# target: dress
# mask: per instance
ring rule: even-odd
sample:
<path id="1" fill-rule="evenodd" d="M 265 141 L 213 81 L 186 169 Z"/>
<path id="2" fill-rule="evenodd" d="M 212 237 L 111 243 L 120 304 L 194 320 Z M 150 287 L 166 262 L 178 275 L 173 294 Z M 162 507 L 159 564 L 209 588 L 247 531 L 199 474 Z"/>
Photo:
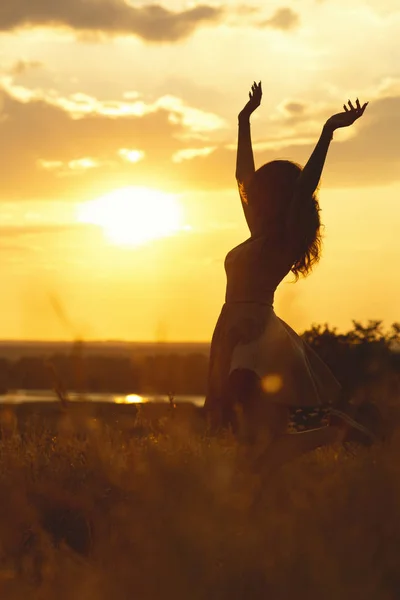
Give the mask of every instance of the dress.
<path id="1" fill-rule="evenodd" d="M 264 393 L 265 401 L 278 402 L 294 409 L 301 407 L 319 407 L 331 405 L 338 399 L 341 389 L 340 385 L 330 370 L 315 352 L 281 319 L 276 315 L 273 308 L 274 294 L 278 285 L 289 272 L 293 263 L 293 258 L 276 233 L 270 232 L 258 237 L 252 237 L 231 250 L 226 256 L 225 265 L 227 284 L 225 301 L 214 331 L 211 345 L 207 394 L 204 407 L 210 413 L 217 413 L 222 405 L 229 375 L 234 369 L 243 368 L 253 370 L 260 378 Z"/>

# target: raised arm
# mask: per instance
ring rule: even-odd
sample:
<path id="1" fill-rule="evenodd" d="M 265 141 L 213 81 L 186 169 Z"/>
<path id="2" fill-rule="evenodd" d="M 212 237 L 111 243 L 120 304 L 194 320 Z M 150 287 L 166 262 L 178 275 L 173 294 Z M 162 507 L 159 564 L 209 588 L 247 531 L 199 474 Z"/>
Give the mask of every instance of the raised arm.
<path id="1" fill-rule="evenodd" d="M 236 178 L 244 212 L 250 231 L 252 231 L 252 221 L 251 208 L 248 202 L 247 187 L 255 170 L 255 166 L 251 141 L 250 120 L 251 115 L 261 103 L 262 92 L 261 83 L 254 82 L 249 95 L 249 100 L 238 116 L 238 140 L 236 170 Z"/>
<path id="2" fill-rule="evenodd" d="M 336 129 L 352 125 L 356 120 L 362 116 L 368 103 L 365 103 L 362 108 L 357 98 L 355 108 L 349 100 L 349 108 L 344 104 L 344 112 L 338 113 L 328 119 L 323 128 L 317 144 L 301 174 L 297 183 L 295 192 L 291 206 L 289 210 L 287 225 L 287 230 L 292 234 L 301 229 L 302 218 L 306 213 L 305 208 L 305 202 L 309 201 L 316 190 L 319 183 L 329 147 L 333 134 Z"/>
<path id="3" fill-rule="evenodd" d="M 235 175 L 238 183 L 248 182 L 255 171 L 255 167 L 252 146 L 251 139 L 250 116 L 244 115 L 241 112 L 238 117 L 238 145 L 237 150 L 236 171 Z"/>

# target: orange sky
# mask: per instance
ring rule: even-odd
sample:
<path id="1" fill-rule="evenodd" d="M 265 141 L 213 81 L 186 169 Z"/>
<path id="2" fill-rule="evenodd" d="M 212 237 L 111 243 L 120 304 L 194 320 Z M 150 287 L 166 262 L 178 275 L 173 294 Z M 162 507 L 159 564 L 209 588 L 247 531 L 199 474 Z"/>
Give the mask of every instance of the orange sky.
<path id="1" fill-rule="evenodd" d="M 0 339 L 69 339 L 80 335 L 86 339 L 175 340 L 209 340 L 224 297 L 224 255 L 248 236 L 234 180 L 237 114 L 246 100 L 252 79 L 263 80 L 264 99 L 252 125 L 256 167 L 276 157 L 306 162 L 325 120 L 352 97 L 371 102 L 363 118 L 350 129 L 336 132 L 324 172 L 320 195 L 325 240 L 322 261 L 310 277 L 296 284 L 283 283 L 276 296 L 276 312 L 299 332 L 313 323 L 326 323 L 347 329 L 353 320 L 382 319 L 388 325 L 399 320 L 400 204 L 400 53 L 398 42 L 400 7 L 396 0 L 304 0 L 292 7 L 281 2 L 202 4 L 172 1 L 163 3 L 98 0 L 92 15 L 86 15 L 84 1 L 25 0 L 0 13 L 0 244 L 2 279 L 2 310 L 0 314 Z"/>

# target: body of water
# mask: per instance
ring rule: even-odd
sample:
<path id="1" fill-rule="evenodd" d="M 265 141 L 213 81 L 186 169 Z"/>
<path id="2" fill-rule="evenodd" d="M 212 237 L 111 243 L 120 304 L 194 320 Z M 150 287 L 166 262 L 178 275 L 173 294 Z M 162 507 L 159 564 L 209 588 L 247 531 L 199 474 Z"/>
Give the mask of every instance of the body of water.
<path id="1" fill-rule="evenodd" d="M 121 404 L 139 404 L 152 402 L 163 403 L 169 403 L 169 399 L 167 395 L 149 395 L 101 393 L 68 393 L 68 399 L 71 401 L 76 401 L 99 402 Z M 17 404 L 33 402 L 51 402 L 58 401 L 56 394 L 50 390 L 16 390 L 0 396 L 0 404 L 5 403 Z M 174 401 L 176 404 L 183 403 L 190 403 L 202 408 L 204 401 L 204 396 L 195 396 L 187 395 L 185 396 L 174 396 Z"/>

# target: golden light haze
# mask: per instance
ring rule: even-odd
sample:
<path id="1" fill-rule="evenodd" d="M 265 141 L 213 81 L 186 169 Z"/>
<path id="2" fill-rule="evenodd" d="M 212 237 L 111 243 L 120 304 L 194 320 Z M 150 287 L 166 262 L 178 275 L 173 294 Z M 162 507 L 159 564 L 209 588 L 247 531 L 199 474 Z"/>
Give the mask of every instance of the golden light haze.
<path id="1" fill-rule="evenodd" d="M 86 339 L 175 340 L 209 340 L 224 297 L 225 278 L 223 260 L 230 248 L 248 237 L 234 178 L 238 111 L 243 107 L 253 79 L 263 81 L 263 103 L 251 122 L 256 166 L 275 158 L 287 158 L 305 164 L 325 120 L 351 98 L 370 102 L 364 117 L 349 130 L 337 131 L 326 162 L 320 193 L 325 245 L 321 262 L 309 278 L 292 285 L 290 276 L 276 293 L 276 312 L 299 332 L 314 323 L 327 323 L 346 330 L 352 320 L 383 319 L 387 325 L 399 319 L 400 207 L 400 53 L 398 42 L 400 7 L 397 1 L 304 0 L 300 3 L 203 4 L 168 1 L 151 10 L 150 3 L 100 1 L 90 20 L 84 17 L 84 1 L 44 2 L 39 18 L 35 0 L 24 0 L 19 11 L 13 8 L 0 16 L 0 240 L 2 288 L 0 339 L 69 339 L 78 335 Z M 69 325 L 54 310 L 52 299 L 57 298 L 69 318 Z"/>

